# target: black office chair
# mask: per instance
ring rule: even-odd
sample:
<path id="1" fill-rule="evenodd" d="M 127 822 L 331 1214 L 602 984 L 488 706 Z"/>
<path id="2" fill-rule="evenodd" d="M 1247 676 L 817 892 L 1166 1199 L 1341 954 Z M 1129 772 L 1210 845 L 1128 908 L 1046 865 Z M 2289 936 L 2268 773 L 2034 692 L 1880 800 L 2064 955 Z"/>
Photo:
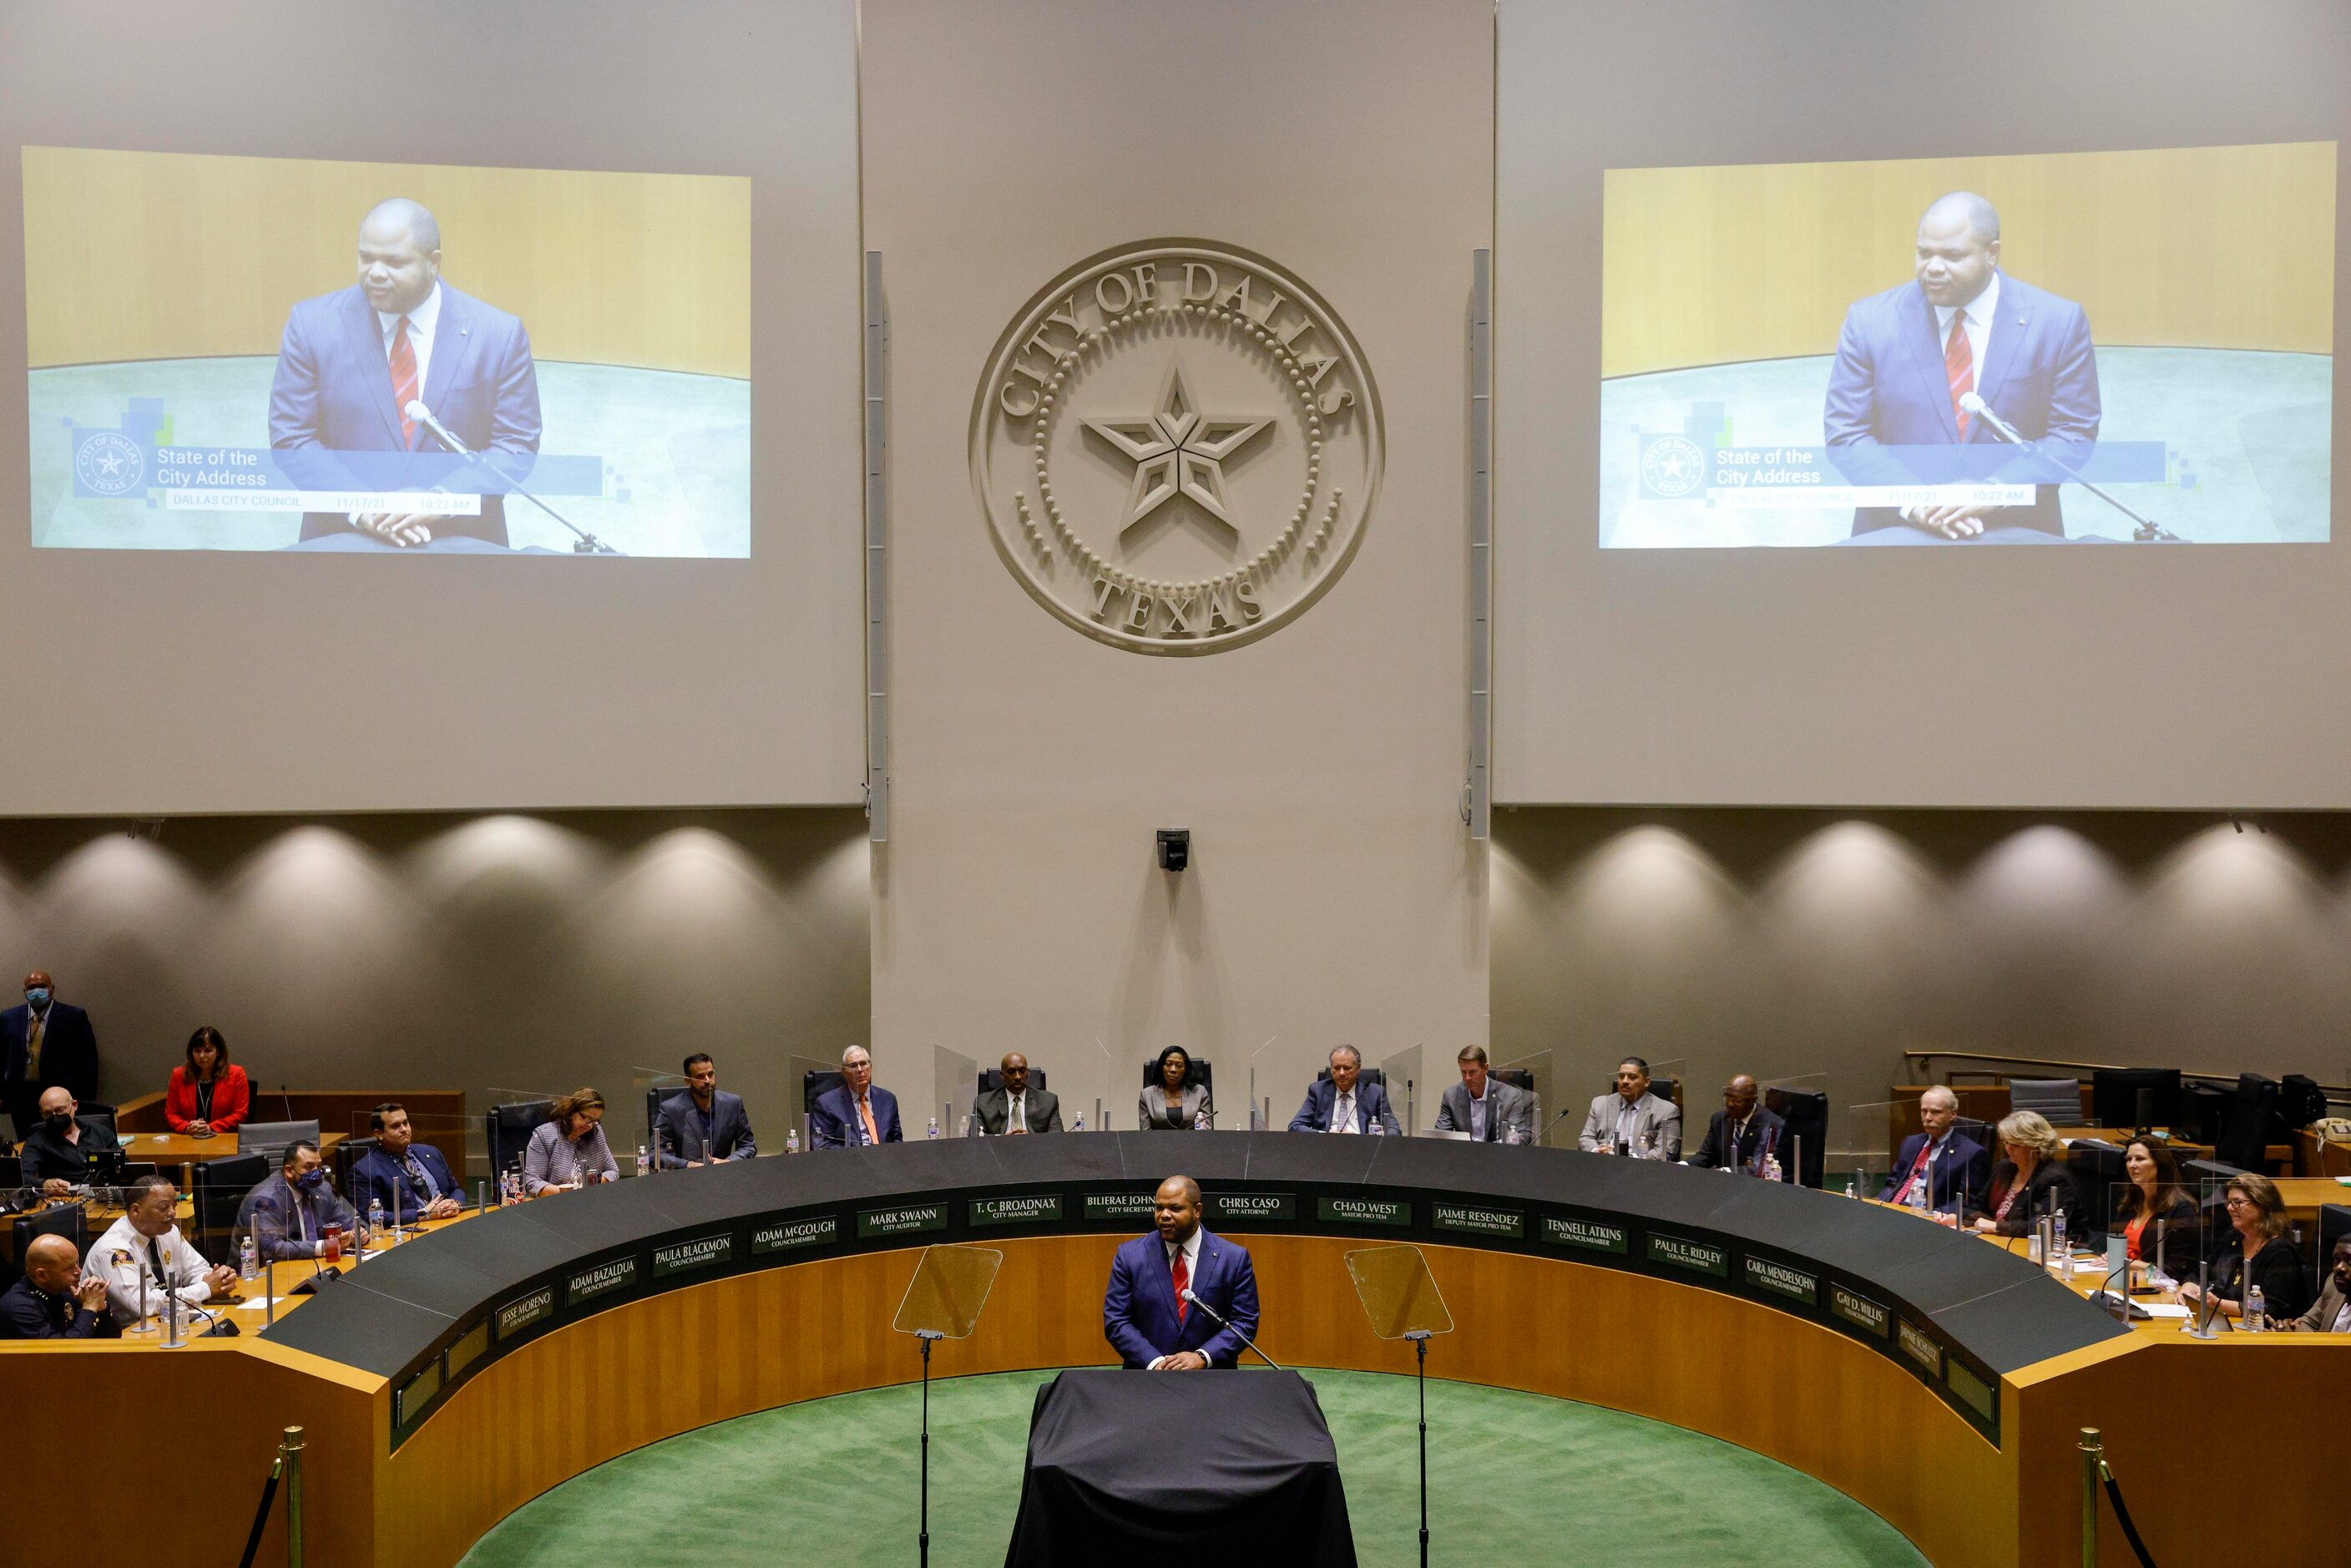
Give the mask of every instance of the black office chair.
<path id="1" fill-rule="evenodd" d="M 2330 1204 L 2318 1205 L 2317 1218 L 2318 1246 L 2317 1256 L 2318 1276 L 2322 1282 L 2325 1275 L 2331 1267 L 2333 1250 L 2338 1239 L 2351 1233 L 2351 1206 Z"/>
<path id="2" fill-rule="evenodd" d="M 87 1258 L 89 1242 L 87 1211 L 79 1203 L 68 1203 L 54 1207 L 37 1215 L 20 1217 L 13 1222 L 13 1257 L 18 1270 L 31 1243 L 43 1235 L 64 1236 L 74 1244 L 78 1253 Z"/>
<path id="3" fill-rule="evenodd" d="M 1385 1082 L 1384 1070 L 1367 1067 L 1360 1070 L 1359 1082 L 1381 1084 L 1384 1089 Z M 1317 1082 L 1324 1082 L 1331 1081 L 1332 1075 L 1330 1069 L 1326 1066 L 1317 1075 Z"/>
<path id="4" fill-rule="evenodd" d="M 1818 1189 L 1823 1181 L 1829 1115 L 1829 1098 L 1825 1092 L 1767 1087 L 1762 1095 L 1764 1106 L 1780 1116 L 1786 1126 L 1782 1137 L 1794 1147 L 1797 1165 L 1796 1178 L 1799 1185 Z M 1685 1125 L 1685 1143 L 1689 1142 Z"/>
<path id="5" fill-rule="evenodd" d="M 1185 1086 L 1197 1084 L 1208 1089 L 1213 1101 L 1213 1069 L 1210 1060 L 1197 1057 L 1187 1057 L 1187 1069 L 1184 1081 Z M 1141 1086 L 1147 1089 L 1158 1086 L 1161 1082 L 1156 1056 L 1143 1062 Z"/>
<path id="6" fill-rule="evenodd" d="M 501 1179 L 509 1169 L 519 1169 L 525 1148 L 534 1129 L 552 1117 L 553 1100 L 537 1100 L 492 1106 L 486 1115 L 487 1152 L 494 1181 Z"/>
<path id="7" fill-rule="evenodd" d="M 381 1146 L 381 1140 L 372 1134 L 368 1136 L 346 1138 L 335 1147 L 331 1160 L 331 1177 L 338 1192 L 356 1204 L 351 1175 L 358 1161 L 370 1152 Z"/>
<path id="8" fill-rule="evenodd" d="M 228 1260 L 232 1251 L 231 1241 L 239 1206 L 249 1190 L 271 1176 L 274 1164 L 266 1155 L 253 1152 L 196 1163 L 193 1168 L 192 1196 L 197 1248 L 210 1260 Z"/>
<path id="9" fill-rule="evenodd" d="M 812 1113 L 819 1099 L 834 1089 L 841 1087 L 845 1082 L 841 1073 L 837 1070 L 819 1070 L 804 1073 L 803 1089 L 803 1109 L 804 1116 Z"/>
<path id="10" fill-rule="evenodd" d="M 2101 1139 L 2077 1138 L 2068 1146 L 2066 1163 L 2083 1197 L 2095 1236 L 2104 1237 L 2111 1228 L 2118 1190 L 2126 1178 L 2125 1147 Z"/>
<path id="11" fill-rule="evenodd" d="M 77 1101 L 77 1118 L 92 1118 L 102 1123 L 109 1134 L 119 1139 L 120 1135 L 117 1124 L 118 1109 L 114 1105 L 97 1103 Z"/>
<path id="12" fill-rule="evenodd" d="M 2284 1130 L 2277 1116 L 2280 1086 L 2276 1081 L 2261 1074 L 2249 1072 L 2240 1074 L 2238 1085 L 2214 1152 L 2216 1160 L 2251 1171 L 2268 1173 L 2266 1150 L 2273 1133 L 2283 1136 Z"/>
<path id="13" fill-rule="evenodd" d="M 1489 1070 L 1489 1076 L 1532 1093 L 1535 1089 L 1534 1074 L 1532 1069 L 1514 1068 L 1493 1068 Z"/>
<path id="14" fill-rule="evenodd" d="M 987 1092 L 1001 1088 L 1002 1082 L 1000 1068 L 989 1068 L 980 1071 L 977 1086 L 978 1092 Z M 1047 1075 L 1044 1070 L 1032 1068 L 1028 1075 L 1030 1088 L 1041 1091 L 1048 1089 Z"/>

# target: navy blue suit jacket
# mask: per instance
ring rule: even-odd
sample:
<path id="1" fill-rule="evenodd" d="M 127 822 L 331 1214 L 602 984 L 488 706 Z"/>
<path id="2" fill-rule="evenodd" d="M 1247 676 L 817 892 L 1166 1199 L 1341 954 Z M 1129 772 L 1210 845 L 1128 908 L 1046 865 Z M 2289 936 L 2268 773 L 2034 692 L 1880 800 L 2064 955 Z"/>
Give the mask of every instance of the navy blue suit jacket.
<path id="1" fill-rule="evenodd" d="M 22 1003 L 0 1012 L 0 1094 L 14 1119 L 18 1141 L 27 1138 L 39 1121 L 38 1097 L 47 1087 L 62 1085 L 79 1102 L 98 1102 L 98 1056 L 93 1027 L 85 1009 L 53 999 L 46 1019 L 40 1073 L 28 1076 L 27 1042 L 30 1006 Z"/>
<path id="2" fill-rule="evenodd" d="M 397 1211 L 402 1221 L 420 1214 L 423 1207 L 402 1170 L 389 1153 L 379 1147 L 369 1150 L 351 1165 L 350 1196 L 354 1207 L 364 1215 L 371 1199 L 381 1203 L 388 1218 Z M 413 1143 L 410 1150 L 435 1186 L 436 1194 L 464 1201 L 465 1194 L 440 1151 L 429 1144 Z"/>
<path id="3" fill-rule="evenodd" d="M 437 460 L 355 473 L 336 453 L 440 453 L 439 443 L 421 425 L 404 441 L 379 321 L 363 291 L 355 285 L 293 306 L 287 322 L 271 391 L 268 429 L 281 472 L 306 489 L 444 488 L 462 495 L 480 481 Z M 533 355 L 520 319 L 443 284 L 426 382 L 418 394 L 441 423 L 475 452 L 495 454 L 492 465 L 508 479 L 524 479 L 538 449 L 542 427 Z M 486 494 L 479 517 L 438 518 L 432 527 L 436 537 L 466 536 L 505 546 L 508 542 L 500 497 Z M 350 529 L 342 514 L 307 513 L 300 536 L 306 539 Z"/>
<path id="4" fill-rule="evenodd" d="M 1318 1079 L 1309 1089 L 1301 1107 L 1289 1124 L 1288 1131 L 1327 1133 L 1330 1129 L 1337 1096 L 1335 1085 L 1328 1079 Z M 1370 1119 L 1376 1117 L 1386 1134 L 1401 1135 L 1402 1130 L 1382 1084 L 1358 1079 L 1355 1093 L 1359 1129 L 1368 1134 Z"/>
<path id="5" fill-rule="evenodd" d="M 657 1124 L 659 1163 L 664 1169 L 681 1168 L 703 1159 L 704 1131 L 700 1113 L 688 1089 L 663 1102 Z M 714 1088 L 707 1144 L 715 1159 L 739 1160 L 756 1157 L 758 1150 L 743 1101 L 738 1095 Z"/>
<path id="6" fill-rule="evenodd" d="M 811 1148 L 851 1146 L 866 1143 L 864 1130 L 851 1092 L 844 1084 L 820 1094 L 808 1118 Z M 868 1092 L 876 1127 L 883 1144 L 904 1142 L 895 1097 L 879 1085 L 871 1085 Z"/>
<path id="7" fill-rule="evenodd" d="M 1955 1208 L 1963 1193 L 1971 1207 L 1980 1207 L 1989 1185 L 1991 1168 L 1989 1152 L 1966 1134 L 1954 1130 L 1930 1166 L 1929 1205 L 1936 1209 Z M 1883 1201 L 1891 1201 L 1905 1182 L 1926 1141 L 1925 1133 L 1909 1135 L 1903 1145 L 1886 1185 L 1878 1197 Z"/>
<path id="8" fill-rule="evenodd" d="M 1202 1228 L 1196 1273 L 1190 1289 L 1235 1326 L 1221 1329 L 1208 1313 L 1193 1307 L 1179 1322 L 1167 1249 L 1155 1231 L 1123 1243 L 1115 1255 L 1103 1307 L 1104 1333 L 1129 1369 L 1143 1369 L 1159 1356 L 1194 1350 L 1206 1354 L 1213 1367 L 1235 1367 L 1245 1348 L 1240 1335 L 1256 1336 L 1259 1312 L 1252 1260 L 1245 1249 Z"/>
<path id="9" fill-rule="evenodd" d="M 1918 484 L 1922 477 L 1884 447 L 1950 445 L 1960 443 L 1934 308 L 1915 281 L 1855 303 L 1846 314 L 1826 396 L 1823 425 L 1832 460 L 1851 485 Z M 2078 467 L 2099 433 L 2101 403 L 2094 346 L 2082 306 L 2025 284 L 2002 272 L 1985 362 L 1975 370 L 1975 391 L 2022 435 Z M 2041 485 L 2033 506 L 1996 509 L 1984 520 L 1987 527 L 2024 527 L 2064 535 L 2056 485 Z M 1864 507 L 1855 512 L 1855 534 L 1903 524 L 1897 508 Z M 1984 420 L 1970 419 L 1967 443 L 1999 444 L 2000 439 Z M 2012 467 L 2019 474 L 2046 471 L 2020 452 Z"/>

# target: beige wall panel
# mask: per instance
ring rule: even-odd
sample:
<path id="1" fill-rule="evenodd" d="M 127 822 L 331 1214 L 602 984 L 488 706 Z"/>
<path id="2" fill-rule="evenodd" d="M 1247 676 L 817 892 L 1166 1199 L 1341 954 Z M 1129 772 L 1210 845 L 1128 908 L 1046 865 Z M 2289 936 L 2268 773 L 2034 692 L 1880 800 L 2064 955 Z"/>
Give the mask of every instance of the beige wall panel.
<path id="1" fill-rule="evenodd" d="M 892 328 L 892 839 L 876 858 L 874 1025 L 883 1081 L 920 1100 L 935 1041 L 986 1061 L 1022 1045 L 1068 1100 L 1107 1093 L 1131 1125 L 1141 1056 L 1170 1041 L 1212 1055 L 1228 1111 L 1238 1112 L 1250 1052 L 1283 1120 L 1332 1040 L 1353 1038 L 1371 1060 L 1424 1039 L 1441 1049 L 1484 1034 L 1480 860 L 1456 812 L 1465 747 L 1467 327 L 1472 251 L 1489 236 L 1491 11 L 1472 0 L 1349 6 L 1188 3 L 1152 14 L 1039 4 L 975 6 L 883 0 L 863 11 L 862 94 L 867 242 L 882 253 Z M 1172 235 L 1230 244 L 1262 255 L 1322 294 L 1360 342 L 1384 403 L 1388 438 L 1384 483 L 1358 553 L 1334 586 L 1296 622 L 1244 648 L 1186 658 L 1148 658 L 1092 643 L 1035 604 L 996 554 L 967 471 L 967 437 L 975 392 L 998 336 L 1034 293 L 1068 266 L 1112 246 Z M 1153 832 L 1162 825 L 1192 829 L 1194 866 L 1177 878 L 1154 869 Z"/>

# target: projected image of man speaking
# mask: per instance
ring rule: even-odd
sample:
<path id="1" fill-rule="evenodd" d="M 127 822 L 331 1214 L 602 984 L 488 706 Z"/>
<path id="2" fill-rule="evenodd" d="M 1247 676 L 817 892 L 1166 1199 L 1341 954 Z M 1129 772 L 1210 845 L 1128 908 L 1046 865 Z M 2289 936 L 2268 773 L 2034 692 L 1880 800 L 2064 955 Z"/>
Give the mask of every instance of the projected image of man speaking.
<path id="1" fill-rule="evenodd" d="M 1854 303 L 1846 313 L 1827 388 L 1823 425 L 1832 460 L 1853 484 L 1946 482 L 1990 476 L 1991 469 L 1958 458 L 1954 467 L 1934 474 L 1935 455 L 1917 449 L 1997 443 L 1991 421 L 1971 415 L 1965 404 L 1972 393 L 2022 436 L 2069 465 L 2079 465 L 2098 434 L 2101 406 L 2095 352 L 2083 307 L 2010 277 L 2000 270 L 2000 217 L 1989 200 L 1969 192 L 1953 192 L 1933 201 L 1918 222 L 1914 281 Z M 2022 528 L 2064 535 L 2056 485 L 2040 484 L 2032 506 L 1926 505 L 1857 507 L 1853 534 L 1906 526 L 1949 541 L 1980 538 L 1990 529 Z"/>
<path id="2" fill-rule="evenodd" d="M 392 197 L 370 209 L 358 230 L 357 280 L 351 287 L 295 305 L 287 317 L 270 392 L 269 439 L 281 468 L 305 489 L 390 491 L 430 487 L 465 494 L 498 486 L 484 466 L 510 480 L 523 479 L 539 446 L 543 423 L 528 333 L 518 319 L 449 287 L 441 278 L 441 230 L 432 213 L 415 201 Z M 504 547 L 508 541 L 501 496 L 484 494 L 477 517 L 381 510 L 303 514 L 302 540 L 355 533 L 397 549 L 423 548 L 436 538 L 468 537 Z M 454 467 L 449 460 L 369 459 L 367 454 L 440 454 L 441 444 L 407 407 L 418 400 L 483 463 Z"/>

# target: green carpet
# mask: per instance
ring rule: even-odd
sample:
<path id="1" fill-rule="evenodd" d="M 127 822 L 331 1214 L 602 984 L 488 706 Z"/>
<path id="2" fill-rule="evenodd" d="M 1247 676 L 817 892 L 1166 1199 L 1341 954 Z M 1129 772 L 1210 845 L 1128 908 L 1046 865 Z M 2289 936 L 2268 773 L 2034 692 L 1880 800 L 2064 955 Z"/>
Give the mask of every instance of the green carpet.
<path id="1" fill-rule="evenodd" d="M 1699 1434 L 1596 1406 L 1431 1379 L 1428 1385 L 1432 1563 L 1593 1563 L 1615 1568 L 1764 1560 L 1823 1568 L 1922 1564 L 1924 1559 L 1892 1528 L 1843 1494 L 1774 1461 Z M 464 1568 L 617 1563 L 722 1568 L 789 1561 L 902 1565 L 916 1555 L 918 1389 L 908 1385 L 808 1402 L 695 1430 L 603 1464 L 530 1502 L 489 1532 L 464 1560 Z M 932 1552 L 938 1568 L 1001 1564 L 1019 1501 L 1029 1416 L 1042 1372 L 938 1381 L 932 1385 Z M 1361 1563 L 1401 1567 L 1417 1560 L 1414 1380 L 1384 1374 L 1310 1371 L 1337 1445 Z"/>

